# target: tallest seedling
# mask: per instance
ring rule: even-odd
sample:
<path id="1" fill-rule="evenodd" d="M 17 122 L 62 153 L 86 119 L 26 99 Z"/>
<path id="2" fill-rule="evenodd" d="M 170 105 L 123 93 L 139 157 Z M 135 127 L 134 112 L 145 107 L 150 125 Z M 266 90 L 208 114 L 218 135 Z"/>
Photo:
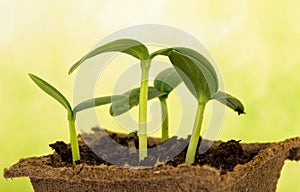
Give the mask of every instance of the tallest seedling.
<path id="1" fill-rule="evenodd" d="M 139 132 L 138 130 L 139 136 L 139 160 L 143 160 L 147 155 L 147 117 L 148 83 L 148 79 L 150 66 L 151 62 L 149 54 L 147 47 L 143 44 L 135 40 L 129 39 L 119 39 L 98 47 L 88 53 L 83 57 L 79 61 L 73 65 L 69 71 L 69 75 L 77 68 L 86 60 L 99 54 L 107 52 L 120 52 L 125 53 L 134 57 L 140 60 L 141 72 L 142 72 L 141 79 L 140 89 L 139 102 Z"/>

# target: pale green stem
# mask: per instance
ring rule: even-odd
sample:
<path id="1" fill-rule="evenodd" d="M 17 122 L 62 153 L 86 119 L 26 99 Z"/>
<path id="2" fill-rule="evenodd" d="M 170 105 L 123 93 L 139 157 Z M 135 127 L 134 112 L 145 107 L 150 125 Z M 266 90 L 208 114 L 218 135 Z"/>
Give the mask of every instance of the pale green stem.
<path id="1" fill-rule="evenodd" d="M 142 73 L 140 89 L 139 102 L 139 129 L 138 134 L 139 132 L 139 159 L 140 161 L 144 160 L 145 157 L 147 157 L 147 111 L 148 91 L 148 80 L 150 65 L 151 60 L 144 60 L 142 61 L 141 62 L 141 69 Z"/>
<path id="2" fill-rule="evenodd" d="M 196 116 L 194 124 L 194 126 L 191 138 L 189 144 L 187 152 L 185 161 L 187 164 L 191 164 L 194 163 L 197 147 L 199 140 L 202 124 L 204 111 L 206 103 L 202 102 L 199 102 Z"/>
<path id="3" fill-rule="evenodd" d="M 75 121 L 74 117 L 70 117 L 70 115 L 68 119 L 69 123 L 69 126 L 70 140 L 72 155 L 72 160 L 74 165 L 77 163 L 75 162 L 80 160 L 80 155 L 78 141 L 76 131 L 75 125 Z"/>
<path id="4" fill-rule="evenodd" d="M 159 98 L 160 100 L 161 108 L 162 128 L 162 142 L 163 142 L 169 139 L 169 133 L 168 116 L 168 109 L 166 99 L 168 97 L 163 97 L 165 96 Z"/>

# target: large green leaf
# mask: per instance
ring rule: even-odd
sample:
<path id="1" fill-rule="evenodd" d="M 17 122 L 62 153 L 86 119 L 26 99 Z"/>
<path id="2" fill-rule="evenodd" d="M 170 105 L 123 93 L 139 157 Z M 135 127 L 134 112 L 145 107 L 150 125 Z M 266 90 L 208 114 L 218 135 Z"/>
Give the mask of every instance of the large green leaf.
<path id="1" fill-rule="evenodd" d="M 216 87 L 214 91 L 216 91 L 218 88 L 218 81 L 217 74 L 213 66 L 207 58 L 198 52 L 192 49 L 183 47 L 175 47 L 174 49 L 179 52 L 191 57 L 196 60 L 204 66 L 210 73 L 214 79 L 214 83 L 216 84 L 215 88 Z"/>
<path id="2" fill-rule="evenodd" d="M 110 109 L 110 114 L 113 116 L 117 116 L 122 114 L 128 111 L 135 106 L 137 106 L 139 103 L 140 88 L 135 88 L 135 89 L 128 91 L 122 95 L 126 97 L 119 100 L 113 101 L 111 106 Z M 160 91 L 153 87 L 148 87 L 148 100 L 155 99 L 153 98 L 164 96 L 162 95 L 166 95 L 166 93 Z"/>
<path id="3" fill-rule="evenodd" d="M 91 108 L 107 104 L 112 103 L 112 102 L 120 100 L 125 98 L 126 99 L 128 97 L 121 95 L 117 95 L 113 96 L 107 96 L 94 98 L 86 100 L 80 103 L 74 107 L 73 111 L 75 116 L 77 112 Z"/>
<path id="4" fill-rule="evenodd" d="M 175 68 L 187 87 L 196 98 L 199 101 L 207 102 L 211 97 L 211 96 L 217 92 L 218 88 L 218 82 L 217 75 L 213 67 L 207 59 L 199 53 L 191 49 L 182 47 L 176 47 L 174 48 L 168 48 L 156 51 L 150 55 L 150 58 L 154 58 L 156 56 L 161 55 L 168 56 L 171 62 L 175 67 Z"/>
<path id="5" fill-rule="evenodd" d="M 159 90 L 159 91 L 164 92 L 168 94 L 176 87 L 182 82 L 182 80 L 181 78 L 175 69 L 175 68 L 172 67 L 164 70 L 157 75 L 154 81 L 154 87 Z"/>
<path id="6" fill-rule="evenodd" d="M 243 114 L 245 114 L 245 110 L 243 105 L 240 100 L 224 92 L 220 91 L 218 91 L 214 96 L 213 94 L 213 99 L 215 99 L 229 107 L 238 113 L 238 115 Z"/>
<path id="7" fill-rule="evenodd" d="M 29 76 L 38 87 L 39 87 L 45 92 L 59 102 L 64 108 L 68 110 L 69 113 L 72 113 L 72 109 L 69 102 L 68 101 L 58 90 L 48 83 L 40 78 L 32 74 L 29 74 Z"/>
<path id="8" fill-rule="evenodd" d="M 143 44 L 138 41 L 131 39 L 120 39 L 113 41 L 98 47 L 88 53 L 77 62 L 70 68 L 69 73 L 70 74 L 77 68 L 86 60 L 99 54 L 107 52 L 122 52 L 137 58 L 141 60 L 145 60 L 149 59 L 149 53 L 147 47 Z"/>
<path id="9" fill-rule="evenodd" d="M 175 67 L 177 71 L 183 80 L 187 87 L 196 98 L 198 101 L 202 102 L 206 102 L 211 99 L 211 95 L 212 95 L 217 91 L 218 87 L 218 85 L 213 74 L 200 62 L 193 58 L 179 52 L 175 50 L 174 50 L 169 53 L 169 58 L 171 62 Z"/>

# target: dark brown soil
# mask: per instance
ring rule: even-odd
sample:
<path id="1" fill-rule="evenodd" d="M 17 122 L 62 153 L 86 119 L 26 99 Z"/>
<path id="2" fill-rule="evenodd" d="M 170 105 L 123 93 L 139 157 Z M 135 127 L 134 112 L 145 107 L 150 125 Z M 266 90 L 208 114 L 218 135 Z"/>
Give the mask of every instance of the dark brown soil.
<path id="1" fill-rule="evenodd" d="M 170 138 L 167 143 L 161 143 L 160 139 L 152 138 L 148 139 L 148 146 L 149 150 L 148 157 L 144 160 L 140 162 L 138 160 L 138 137 L 136 133 L 130 133 L 129 135 L 107 132 L 98 128 L 94 128 L 93 133 L 87 134 L 82 134 L 79 139 L 81 160 L 77 164 L 84 163 L 90 165 L 111 165 L 110 161 L 120 166 L 151 166 L 161 164 L 164 162 L 169 165 L 176 167 L 181 164 L 184 164 L 189 139 L 179 139 L 175 137 Z M 246 151 L 245 152 L 239 142 L 241 141 L 230 140 L 230 141 L 224 143 L 216 142 L 212 144 L 208 141 L 203 141 L 200 146 L 209 148 L 206 152 L 201 155 L 198 151 L 195 157 L 195 165 L 206 165 L 217 168 L 223 175 L 227 171 L 232 171 L 237 164 L 244 164 L 252 159 L 257 153 Z M 54 154 L 50 155 L 51 161 L 50 166 L 57 167 L 72 166 L 72 158 L 70 145 L 60 141 L 50 145 L 50 147 L 55 150 Z M 114 141 L 118 143 L 117 147 L 112 146 Z M 102 160 L 103 154 L 111 156 L 103 159 Z M 179 155 L 171 157 L 174 152 Z M 151 151 L 154 147 L 157 150 Z M 213 146 L 208 147 L 209 143 Z M 113 160 L 118 159 L 117 163 Z"/>

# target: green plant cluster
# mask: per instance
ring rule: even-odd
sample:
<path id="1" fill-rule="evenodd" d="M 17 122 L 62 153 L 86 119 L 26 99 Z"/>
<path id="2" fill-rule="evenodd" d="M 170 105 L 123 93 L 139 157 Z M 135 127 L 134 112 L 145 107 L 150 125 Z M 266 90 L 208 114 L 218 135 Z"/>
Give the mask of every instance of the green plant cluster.
<path id="1" fill-rule="evenodd" d="M 218 78 L 215 70 L 210 62 L 200 53 L 189 48 L 181 47 L 166 48 L 157 51 L 150 54 L 146 46 L 138 41 L 131 39 L 119 39 L 98 47 L 86 54 L 76 63 L 69 69 L 69 75 L 88 59 L 105 52 L 121 52 L 132 56 L 140 60 L 140 65 L 142 73 L 140 87 L 126 92 L 124 94 L 93 98 L 84 101 L 73 108 L 65 97 L 56 89 L 48 83 L 35 75 L 29 74 L 30 78 L 44 91 L 59 102 L 67 111 L 69 124 L 70 140 L 72 151 L 72 156 L 74 165 L 80 159 L 80 155 L 75 125 L 76 115 L 79 112 L 86 109 L 108 104 L 111 104 L 109 113 L 113 116 L 118 116 L 128 111 L 135 106 L 139 106 L 139 128 L 138 132 L 139 138 L 139 159 L 140 161 L 147 157 L 147 101 L 155 98 L 159 99 L 161 104 L 162 124 L 162 141 L 167 141 L 169 138 L 169 123 L 167 97 L 182 81 L 198 102 L 198 106 L 193 129 L 186 157 L 186 163 L 192 164 L 194 161 L 196 150 L 200 135 L 205 106 L 209 100 L 215 99 L 237 112 L 239 115 L 244 113 L 244 106 L 238 99 L 226 93 L 219 91 Z M 173 67 L 164 70 L 157 75 L 152 86 L 148 86 L 148 79 L 151 62 L 156 56 L 164 56 L 168 57 Z"/>

